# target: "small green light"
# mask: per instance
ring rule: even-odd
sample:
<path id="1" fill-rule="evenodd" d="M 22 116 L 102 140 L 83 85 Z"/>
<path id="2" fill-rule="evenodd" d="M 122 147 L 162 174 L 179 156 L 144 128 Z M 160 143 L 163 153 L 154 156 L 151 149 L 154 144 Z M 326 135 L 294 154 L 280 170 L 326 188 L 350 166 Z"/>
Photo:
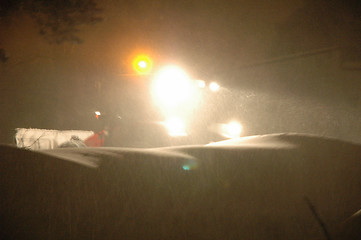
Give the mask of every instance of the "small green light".
<path id="1" fill-rule="evenodd" d="M 187 171 L 191 170 L 190 169 L 190 166 L 188 165 L 183 165 L 183 167 L 182 168 Z"/>
<path id="2" fill-rule="evenodd" d="M 185 161 L 182 166 L 183 170 L 188 171 L 194 170 L 198 168 L 198 161 L 195 159 L 189 159 Z"/>

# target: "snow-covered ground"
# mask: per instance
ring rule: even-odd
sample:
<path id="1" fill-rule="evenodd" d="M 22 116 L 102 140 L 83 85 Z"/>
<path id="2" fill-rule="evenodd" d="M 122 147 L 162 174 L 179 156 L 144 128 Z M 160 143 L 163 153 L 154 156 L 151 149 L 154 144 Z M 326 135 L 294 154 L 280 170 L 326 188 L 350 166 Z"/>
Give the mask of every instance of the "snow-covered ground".
<path id="1" fill-rule="evenodd" d="M 298 134 L 274 134 L 243 138 L 202 146 L 198 145 L 148 149 L 114 148 L 73 148 L 33 151 L 0 145 L 1 157 L 0 165 L 1 189 L 1 233 L 3 238 L 16 239 L 225 239 L 328 239 L 361 239 L 360 216 L 350 217 L 361 209 L 361 145 L 337 140 Z M 347 238 L 350 230 L 355 234 L 355 238 Z"/>

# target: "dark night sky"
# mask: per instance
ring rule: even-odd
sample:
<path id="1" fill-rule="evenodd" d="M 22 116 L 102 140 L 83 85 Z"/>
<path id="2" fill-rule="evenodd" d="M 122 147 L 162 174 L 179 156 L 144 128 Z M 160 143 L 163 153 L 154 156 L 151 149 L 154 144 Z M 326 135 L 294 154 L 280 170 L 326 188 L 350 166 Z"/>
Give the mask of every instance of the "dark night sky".
<path id="1" fill-rule="evenodd" d="M 213 0 L 199 1 L 186 0 L 180 1 L 122 1 L 108 0 L 99 2 L 104 20 L 96 25 L 82 27 L 79 35 L 85 42 L 81 44 L 48 44 L 38 33 L 37 27 L 28 16 L 17 12 L 8 19 L 0 23 L 0 48 L 5 49 L 9 60 L 1 66 L 1 108 L 4 113 L 2 117 L 1 141 L 8 141 L 8 130 L 17 127 L 55 128 L 61 129 L 86 127 L 83 123 L 84 116 L 97 108 L 104 106 L 125 112 L 138 111 L 125 107 L 136 103 L 137 84 L 127 91 L 124 86 L 138 79 L 123 75 L 133 72 L 130 59 L 138 53 L 148 54 L 153 58 L 155 70 L 165 64 L 174 63 L 184 67 L 191 76 L 198 79 L 215 80 L 236 89 L 246 86 L 257 97 L 258 91 L 279 94 L 284 94 L 278 90 L 293 85 L 291 93 L 297 95 L 298 99 L 293 101 L 300 103 L 302 98 L 315 98 L 327 105 L 332 103 L 325 98 L 343 99 L 339 93 L 348 95 L 349 100 L 336 107 L 344 109 L 346 103 L 350 105 L 352 114 L 361 109 L 354 107 L 361 102 L 359 94 L 360 82 L 354 80 L 361 74 L 347 73 L 347 81 L 344 85 L 339 82 L 342 77 L 334 77 L 330 84 L 321 79 L 327 78 L 325 63 L 318 74 L 307 73 L 306 61 L 287 66 L 288 69 L 298 69 L 293 77 L 282 65 L 263 67 L 242 72 L 242 66 L 284 56 L 338 46 L 346 46 L 355 44 L 358 35 L 352 34 L 361 26 L 349 8 L 353 1 L 343 4 L 339 1 L 280 0 L 276 1 L 217 1 Z M 317 99 L 320 94 L 316 91 L 306 94 L 308 87 L 302 87 L 303 75 L 310 77 L 309 84 L 317 77 L 321 81 L 311 88 L 337 85 L 342 91 L 332 87 Z M 277 98 L 274 108 L 285 106 L 277 101 L 285 100 Z M 286 131 L 289 129 L 275 127 L 272 131 Z M 262 97 L 256 101 L 270 102 L 269 98 Z M 267 130 L 253 131 L 249 134 L 266 133 Z M 275 119 L 286 116 L 279 111 Z M 290 130 L 302 130 L 302 128 L 290 128 Z M 245 114 L 247 110 L 242 110 L 240 114 Z M 339 115 L 325 111 L 329 115 Z"/>
<path id="2" fill-rule="evenodd" d="M 56 61 L 60 58 L 86 64 L 103 64 L 121 73 L 128 70 L 129 58 L 136 51 L 152 54 L 158 65 L 164 62 L 175 61 L 185 65 L 195 74 L 202 75 L 204 71 L 209 74 L 216 70 L 222 71 L 231 65 L 238 65 L 264 58 L 264 53 L 275 35 L 276 24 L 282 22 L 296 10 L 302 6 L 302 1 L 274 1 L 270 3 L 266 1 L 175 1 L 157 1 L 153 3 L 146 1 L 140 0 L 136 1 L 100 1 L 99 6 L 105 11 L 100 15 L 104 16 L 104 21 L 94 26 L 85 26 L 79 36 L 86 41 L 80 45 L 65 44 L 60 46 L 52 45 L 46 46 L 34 27 L 29 25 L 29 19 L 23 18 L 18 14 L 12 18 L 9 24 L 5 26 L 2 42 L 13 62 L 38 60 L 42 58 L 52 58 Z"/>

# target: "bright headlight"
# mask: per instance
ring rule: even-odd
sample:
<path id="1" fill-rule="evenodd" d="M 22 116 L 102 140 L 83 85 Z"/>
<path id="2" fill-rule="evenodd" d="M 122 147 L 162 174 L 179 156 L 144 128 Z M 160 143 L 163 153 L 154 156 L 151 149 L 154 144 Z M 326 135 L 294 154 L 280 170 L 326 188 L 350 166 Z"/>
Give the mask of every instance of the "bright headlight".
<path id="1" fill-rule="evenodd" d="M 162 105 L 168 107 L 175 107 L 183 103 L 191 100 L 194 93 L 195 84 L 193 82 L 183 70 L 177 67 L 173 66 L 169 66 L 160 71 L 160 72 L 154 80 L 153 85 L 153 94 L 157 101 Z"/>
<path id="2" fill-rule="evenodd" d="M 225 137 L 229 138 L 233 138 L 240 137 L 241 134 L 243 130 L 243 127 L 239 122 L 233 121 L 226 124 L 222 124 L 221 129 L 222 135 Z"/>
<path id="3" fill-rule="evenodd" d="M 171 117 L 164 122 L 164 124 L 168 131 L 168 134 L 171 136 L 186 136 L 186 127 L 184 122 L 179 118 L 175 117 Z"/>
<path id="4" fill-rule="evenodd" d="M 211 84 L 210 82 L 209 88 L 211 91 L 216 92 L 220 90 L 220 85 L 218 83 L 214 82 L 212 82 Z"/>

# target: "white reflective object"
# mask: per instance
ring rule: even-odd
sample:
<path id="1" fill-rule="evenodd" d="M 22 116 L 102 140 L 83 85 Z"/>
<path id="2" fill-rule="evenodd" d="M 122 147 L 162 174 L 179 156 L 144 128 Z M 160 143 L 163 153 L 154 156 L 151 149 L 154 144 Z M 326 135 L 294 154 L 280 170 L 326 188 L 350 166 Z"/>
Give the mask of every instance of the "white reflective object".
<path id="1" fill-rule="evenodd" d="M 209 89 L 214 92 L 219 91 L 220 87 L 220 85 L 215 82 L 212 82 L 211 84 L 210 82 Z"/>
<path id="2" fill-rule="evenodd" d="M 222 124 L 221 131 L 223 136 L 229 138 L 233 138 L 240 137 L 241 134 L 243 130 L 243 126 L 239 122 L 233 121 L 226 124 Z"/>
<path id="3" fill-rule="evenodd" d="M 173 66 L 163 68 L 154 80 L 153 85 L 153 94 L 156 99 L 161 105 L 169 107 L 176 107 L 180 104 L 192 100 L 192 97 L 195 90 L 195 86 L 194 83 L 183 70 L 177 67 Z"/>
<path id="4" fill-rule="evenodd" d="M 95 111 L 95 113 L 98 117 L 99 116 L 102 114 L 98 111 Z"/>
<path id="5" fill-rule="evenodd" d="M 184 121 L 177 117 L 171 117 L 164 122 L 164 124 L 167 129 L 169 135 L 172 136 L 186 136 L 186 129 Z"/>

